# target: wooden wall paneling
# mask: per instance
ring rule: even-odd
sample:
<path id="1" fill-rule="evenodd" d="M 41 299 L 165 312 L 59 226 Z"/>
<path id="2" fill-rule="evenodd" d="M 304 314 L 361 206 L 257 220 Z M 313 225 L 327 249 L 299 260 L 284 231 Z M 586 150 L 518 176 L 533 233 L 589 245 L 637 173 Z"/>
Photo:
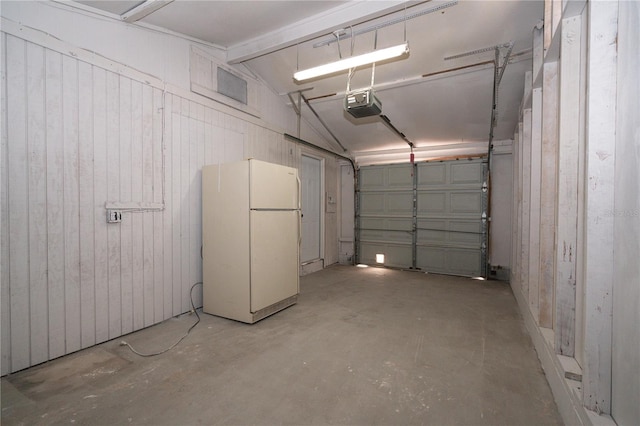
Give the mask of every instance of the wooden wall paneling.
<path id="1" fill-rule="evenodd" d="M 270 142 L 268 136 L 269 138 L 269 133 L 265 132 L 263 128 L 258 128 L 258 132 L 257 143 L 258 148 L 259 158 L 264 161 L 268 161 L 269 151 L 269 146 Z"/>
<path id="2" fill-rule="evenodd" d="M 270 145 L 270 157 L 272 158 L 272 162 L 277 163 L 275 164 L 285 165 L 281 150 L 282 150 L 282 135 L 278 134 L 274 132 L 268 132 L 272 142 Z"/>
<path id="3" fill-rule="evenodd" d="M 191 130 L 189 150 L 190 155 L 189 168 L 189 193 L 188 197 L 189 211 L 189 248 L 186 254 L 189 260 L 189 281 L 184 285 L 183 293 L 186 300 L 187 306 L 186 310 L 190 309 L 191 302 L 190 297 L 189 290 L 194 283 L 202 281 L 202 264 L 199 256 L 202 238 L 201 233 L 201 216 L 202 212 L 201 201 L 201 174 L 202 158 L 204 155 L 204 107 L 200 104 L 192 102 L 190 112 L 192 125 Z M 197 289 L 194 293 L 193 297 L 195 306 L 201 306 L 201 289 Z"/>
<path id="4" fill-rule="evenodd" d="M 201 124 L 201 128 L 200 141 L 197 152 L 197 165 L 196 174 L 194 175 L 196 192 L 194 195 L 196 202 L 193 206 L 195 207 L 195 226 L 194 233 L 195 239 L 194 250 L 189 253 L 194 258 L 196 269 L 196 275 L 193 281 L 185 291 L 189 296 L 189 291 L 192 285 L 203 280 L 201 249 L 202 249 L 202 168 L 205 164 L 205 144 L 208 143 L 205 133 L 206 125 L 206 111 L 208 108 L 200 104 L 198 107 L 198 119 Z M 202 287 L 198 287 L 193 291 L 194 299 L 194 303 L 196 307 L 202 307 Z"/>
<path id="5" fill-rule="evenodd" d="M 554 331 L 556 353 L 567 356 L 575 356 L 575 330 L 577 241 L 578 187 L 580 130 L 580 79 L 574 77 L 580 75 L 580 56 L 581 20 L 579 16 L 563 20 L 562 26 L 561 51 L 562 56 L 559 66 L 560 96 L 559 125 L 559 137 L 557 157 L 557 168 L 558 172 L 556 215 L 556 257 L 554 274 L 555 292 Z"/>
<path id="6" fill-rule="evenodd" d="M 46 79 L 46 166 L 47 230 L 48 275 L 49 353 L 49 358 L 55 358 L 65 354 L 65 304 L 64 285 L 65 281 L 64 266 L 65 258 L 64 235 L 64 208 L 63 189 L 64 155 L 63 124 L 62 63 L 62 55 L 46 49 L 45 57 Z"/>
<path id="7" fill-rule="evenodd" d="M 208 162 L 237 161 L 250 156 L 277 163 L 297 167 L 299 147 L 286 141 L 279 132 L 221 111 L 210 105 L 164 93 L 163 89 L 90 63 L 2 33 L 6 61 L 2 61 L 6 100 L 3 132 L 2 229 L 3 233 L 2 256 L 2 372 L 11 372 L 116 337 L 190 310 L 189 288 L 202 278 L 201 241 L 201 167 Z M 164 212 L 124 212 L 120 224 L 107 224 L 105 202 L 165 202 Z M 194 291 L 196 305 L 201 305 L 201 290 Z"/>
<path id="8" fill-rule="evenodd" d="M 78 148 L 79 174 L 79 226 L 80 238 L 79 242 L 80 262 L 80 311 L 81 347 L 86 348 L 96 343 L 95 326 L 96 322 L 95 275 L 95 242 L 94 229 L 95 215 L 94 186 L 94 170 L 93 163 L 94 157 L 93 134 L 93 67 L 85 62 L 78 62 L 78 76 L 79 96 L 78 103 L 79 144 Z"/>
<path id="9" fill-rule="evenodd" d="M 104 202 L 120 201 L 120 146 L 119 111 L 121 102 L 119 98 L 119 75 L 107 71 L 106 87 L 106 144 L 107 157 L 106 170 L 106 178 L 107 196 Z M 110 339 L 120 336 L 122 331 L 121 282 L 121 228 L 120 223 L 108 223 L 107 228 L 107 244 L 108 258 L 107 262 L 108 274 L 108 299 L 109 325 L 108 330 Z M 105 216 L 102 221 L 107 221 Z"/>
<path id="10" fill-rule="evenodd" d="M 9 370 L 14 371 L 30 366 L 30 325 L 29 276 L 28 217 L 25 213 L 29 206 L 27 182 L 28 178 L 28 153 L 26 128 L 27 105 L 25 101 L 26 87 L 26 43 L 20 39 L 7 35 L 7 103 L 12 106 L 7 112 L 7 129 L 9 145 L 7 154 L 8 162 L 8 236 L 10 250 L 8 267 L 11 305 L 10 310 L 11 365 Z"/>
<path id="11" fill-rule="evenodd" d="M 521 117 L 518 126 L 518 160 L 517 167 L 518 175 L 517 210 L 517 226 L 518 224 L 516 235 L 517 242 L 516 251 L 516 258 L 518 274 L 516 281 L 522 288 L 523 271 L 522 270 L 522 262 L 523 250 L 522 252 L 523 216 L 522 206 L 523 200 L 523 184 L 524 180 L 523 171 L 523 138 L 524 126 L 523 117 Z"/>
<path id="12" fill-rule="evenodd" d="M 164 213 L 161 211 L 155 211 L 151 213 L 153 221 L 153 246 L 154 256 L 153 260 L 154 270 L 153 278 L 154 294 L 154 322 L 159 322 L 167 318 L 164 314 L 164 247 L 163 243 L 164 237 L 164 223 L 163 219 Z M 163 94 L 161 90 L 157 89 L 153 89 L 152 120 L 153 118 L 153 150 L 152 154 L 153 168 L 153 197 L 152 201 L 156 203 L 162 203 L 163 168 L 162 161 L 164 138 L 163 140 L 162 118 L 164 113 L 163 98 Z"/>
<path id="13" fill-rule="evenodd" d="M 214 150 L 214 145 L 218 142 L 213 139 L 213 123 L 212 125 L 213 117 L 213 112 L 211 108 L 204 108 L 205 117 L 204 118 L 205 123 L 204 132 L 204 164 L 207 165 L 213 164 Z"/>
<path id="14" fill-rule="evenodd" d="M 542 148 L 541 165 L 542 169 L 540 190 L 541 196 L 540 253 L 540 269 L 539 326 L 547 328 L 553 328 L 554 275 L 555 255 L 555 210 L 557 175 L 558 115 L 558 80 L 557 72 L 558 66 L 557 62 L 544 63 L 543 85 Z"/>
<path id="15" fill-rule="evenodd" d="M 273 163 L 280 163 L 279 155 L 276 155 L 276 147 L 278 143 L 277 139 L 277 135 L 272 132 L 261 132 L 264 134 L 264 138 L 267 143 L 266 145 L 267 149 L 266 157 L 266 161 Z"/>
<path id="16" fill-rule="evenodd" d="M 180 302 L 180 312 L 186 312 L 188 309 L 187 297 L 184 293 L 184 288 L 190 281 L 190 268 L 188 255 L 189 251 L 189 223 L 190 213 L 189 198 L 190 172 L 189 168 L 190 164 L 190 138 L 194 133 L 189 115 L 191 111 L 190 108 L 190 103 L 187 99 L 182 99 L 181 115 L 182 123 L 182 130 L 180 148 L 181 161 L 180 166 L 181 175 L 180 178 L 181 183 L 180 188 L 180 204 L 179 211 L 180 243 L 181 251 L 180 255 L 181 265 L 181 275 L 177 297 Z"/>
<path id="17" fill-rule="evenodd" d="M 163 296 L 163 314 L 165 318 L 169 318 L 173 316 L 173 305 L 172 301 L 173 295 L 173 228 L 172 219 L 173 215 L 172 196 L 172 164 L 171 160 L 173 129 L 172 123 L 173 115 L 172 107 L 173 95 L 166 93 L 164 95 L 163 118 L 163 143 L 162 152 L 164 168 L 163 174 L 164 184 L 164 211 L 162 212 L 163 222 L 163 252 L 164 258 L 163 263 L 164 267 Z"/>
<path id="18" fill-rule="evenodd" d="M 79 195 L 79 133 L 78 110 L 79 95 L 78 78 L 78 60 L 68 56 L 63 56 L 62 68 L 63 78 L 63 106 L 64 170 L 63 174 L 64 223 L 65 270 L 64 274 L 66 354 L 81 349 L 80 287 L 80 252 Z"/>
<path id="19" fill-rule="evenodd" d="M 617 82 L 618 68 L 618 18 L 619 3 L 604 4 L 591 1 L 588 5 L 588 44 L 589 48 L 587 70 L 587 119 L 585 160 L 585 221 L 583 254 L 584 266 L 584 371 L 583 381 L 584 402 L 587 409 L 597 412 L 611 413 L 612 359 L 611 353 L 612 341 L 614 259 L 615 214 L 610 213 L 615 208 L 616 132 L 618 86 Z M 634 125 L 637 133 L 638 124 L 637 116 Z M 626 82 L 619 87 L 626 88 Z M 638 143 L 636 138 L 636 155 Z"/>
<path id="20" fill-rule="evenodd" d="M 522 245 L 521 264 L 521 281 L 523 293 L 528 297 L 529 291 L 529 255 L 530 243 L 529 239 L 530 223 L 530 209 L 531 193 L 530 189 L 531 173 L 531 159 L 529 154 L 531 143 L 531 124 L 532 112 L 530 108 L 523 111 L 523 134 L 521 147 L 522 151 L 522 174 L 523 180 L 522 185 L 522 237 L 521 241 Z M 530 76 L 529 71 L 526 75 Z"/>
<path id="21" fill-rule="evenodd" d="M 132 222 L 132 283 L 133 329 L 137 330 L 145 327 L 144 304 L 144 232 L 143 228 L 144 213 L 127 213 L 126 218 Z M 132 200 L 143 200 L 143 107 L 143 84 L 139 82 L 132 82 L 131 95 L 132 134 L 131 139 L 131 194 Z"/>
<path id="22" fill-rule="evenodd" d="M 94 155 L 93 159 L 94 175 L 94 233 L 95 255 L 95 319 L 96 343 L 105 342 L 109 337 L 109 320 L 108 263 L 108 252 L 107 239 L 108 229 L 106 221 L 106 212 L 103 205 L 107 199 L 107 105 L 107 71 L 93 66 L 93 93 L 94 97 L 93 112 L 93 141 Z"/>
<path id="23" fill-rule="evenodd" d="M 0 280 L 1 284 L 0 304 L 0 323 L 1 327 L 0 356 L 0 375 L 9 374 L 11 359 L 10 355 L 11 341 L 10 329 L 11 319 L 11 305 L 9 271 L 9 225 L 8 221 L 9 201 L 8 148 L 8 138 L 7 129 L 8 125 L 7 114 L 7 79 L 6 56 L 0 62 L 0 149 L 0 233 L 1 237 L 0 242 L 1 251 L 0 264 Z M 0 32 L 0 51 L 7 53 L 7 38 L 4 32 Z"/>
<path id="24" fill-rule="evenodd" d="M 540 192 L 541 174 L 542 113 L 542 88 L 533 88 L 532 93 L 531 128 L 531 135 L 529 151 L 530 165 L 529 192 L 530 196 L 529 209 L 529 274 L 529 292 L 528 296 L 529 306 L 535 320 L 539 322 L 539 287 L 540 265 L 540 204 L 541 196 Z"/>
<path id="25" fill-rule="evenodd" d="M 143 85 L 142 92 L 142 201 L 149 202 L 153 201 L 153 175 L 154 171 L 153 162 L 153 88 L 147 85 Z M 155 304 L 154 295 L 154 270 L 153 263 L 154 259 L 153 242 L 153 235 L 154 231 L 153 216 L 152 212 L 142 212 L 143 220 L 143 285 L 144 327 L 154 324 L 154 308 Z"/>
<path id="26" fill-rule="evenodd" d="M 225 149 L 225 130 L 221 127 L 216 126 L 212 126 L 211 131 L 211 152 L 212 150 L 211 164 L 217 164 L 223 162 L 225 157 L 224 151 Z"/>
<path id="27" fill-rule="evenodd" d="M 250 156 L 252 151 L 253 151 L 253 147 L 255 143 L 256 135 L 256 126 L 254 125 L 249 125 L 247 131 L 245 145 L 243 155 L 243 159 L 251 157 Z"/>
<path id="28" fill-rule="evenodd" d="M 31 364 L 41 363 L 49 359 L 48 294 L 47 271 L 47 166 L 47 147 L 45 129 L 46 116 L 45 105 L 45 49 L 32 43 L 26 43 L 26 89 L 26 111 L 27 133 L 25 142 L 27 147 L 28 177 L 25 188 L 28 198 L 28 235 L 29 263 L 29 280 L 23 283 L 29 290 Z M 15 145 L 22 141 L 12 141 L 11 148 L 19 148 Z"/>
<path id="29" fill-rule="evenodd" d="M 133 131 L 132 114 L 132 83 L 129 78 L 120 76 L 119 89 L 120 106 L 119 111 L 119 136 L 120 158 L 118 171 L 120 175 L 119 201 L 125 202 L 138 201 L 132 199 L 132 135 Z M 134 285 L 133 278 L 133 218 L 135 214 L 125 213 L 122 218 L 122 222 L 118 225 L 120 229 L 120 290 L 121 324 L 122 335 L 134 331 L 133 314 L 133 289 Z"/>
<path id="30" fill-rule="evenodd" d="M 172 96 L 172 109 L 173 113 L 171 119 L 172 134 L 171 141 L 171 154 L 170 158 L 171 168 L 171 188 L 167 188 L 171 193 L 171 210 L 172 248 L 173 252 L 172 259 L 172 312 L 174 316 L 182 312 L 182 306 L 180 292 L 182 277 L 182 268 L 181 255 L 182 251 L 181 232 L 181 225 L 182 221 L 180 212 L 182 203 L 181 196 L 181 142 L 183 131 L 182 126 L 183 118 L 181 112 L 181 107 L 182 99 L 176 96 Z"/>
<path id="31" fill-rule="evenodd" d="M 517 282 L 517 278 L 519 275 L 519 258 L 518 254 L 519 250 L 518 235 L 520 234 L 519 229 L 519 204 L 520 170 L 519 159 L 520 155 L 519 126 L 518 124 L 514 138 L 513 145 L 512 164 L 513 162 L 512 171 L 513 184 L 512 189 L 512 219 L 511 264 L 510 278 L 513 283 Z"/>
<path id="32" fill-rule="evenodd" d="M 234 131 L 225 131 L 225 135 L 224 140 L 225 146 L 224 148 L 225 156 L 222 160 L 226 162 L 231 162 L 242 161 L 245 157 L 244 158 L 245 147 L 247 144 L 246 139 L 246 135 L 243 133 L 238 133 Z"/>

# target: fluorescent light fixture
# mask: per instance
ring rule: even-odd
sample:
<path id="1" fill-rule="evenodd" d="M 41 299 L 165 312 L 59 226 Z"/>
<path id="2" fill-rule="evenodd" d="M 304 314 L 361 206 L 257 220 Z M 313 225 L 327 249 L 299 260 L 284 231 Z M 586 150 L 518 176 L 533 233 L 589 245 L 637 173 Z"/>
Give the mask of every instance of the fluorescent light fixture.
<path id="1" fill-rule="evenodd" d="M 385 260 L 385 255 L 383 254 L 376 254 L 376 262 L 379 263 L 383 264 Z"/>
<path id="2" fill-rule="evenodd" d="M 294 73 L 294 79 L 297 81 L 302 81 L 329 74 L 377 62 L 402 56 L 409 53 L 409 47 L 407 41 L 403 44 L 387 48 L 377 50 L 364 54 L 347 58 L 341 60 Z"/>

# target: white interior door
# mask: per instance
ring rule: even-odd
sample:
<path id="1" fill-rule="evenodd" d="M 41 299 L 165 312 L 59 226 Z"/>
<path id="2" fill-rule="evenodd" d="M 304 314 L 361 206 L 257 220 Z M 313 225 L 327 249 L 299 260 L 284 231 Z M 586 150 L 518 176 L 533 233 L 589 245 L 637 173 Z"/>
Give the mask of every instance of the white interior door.
<path id="1" fill-rule="evenodd" d="M 322 177 L 321 160 L 308 156 L 302 155 L 301 162 L 300 172 L 302 199 L 301 207 L 302 209 L 302 231 L 301 254 L 300 259 L 301 263 L 310 262 L 321 258 L 321 228 L 322 192 L 321 177 Z"/>

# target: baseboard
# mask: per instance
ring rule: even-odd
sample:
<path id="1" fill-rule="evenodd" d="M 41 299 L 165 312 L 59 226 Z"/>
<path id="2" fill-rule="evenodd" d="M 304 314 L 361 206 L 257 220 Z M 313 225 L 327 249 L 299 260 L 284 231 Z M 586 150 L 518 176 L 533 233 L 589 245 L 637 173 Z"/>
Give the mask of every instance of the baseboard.
<path id="1" fill-rule="evenodd" d="M 550 329 L 538 327 L 536 322 L 529 308 L 527 301 L 519 287 L 511 282 L 511 287 L 520 309 L 526 327 L 532 340 L 561 416 L 565 424 L 570 425 L 599 426 L 615 426 L 616 424 L 611 417 L 595 413 L 585 409 L 582 403 L 582 382 L 568 379 L 565 377 L 575 375 L 575 367 L 565 368 L 569 363 L 565 360 L 561 360 L 554 350 L 554 332 Z"/>
<path id="2" fill-rule="evenodd" d="M 323 259 L 319 259 L 313 261 L 302 264 L 300 270 L 300 276 L 304 276 L 323 269 L 324 267 L 324 261 Z"/>

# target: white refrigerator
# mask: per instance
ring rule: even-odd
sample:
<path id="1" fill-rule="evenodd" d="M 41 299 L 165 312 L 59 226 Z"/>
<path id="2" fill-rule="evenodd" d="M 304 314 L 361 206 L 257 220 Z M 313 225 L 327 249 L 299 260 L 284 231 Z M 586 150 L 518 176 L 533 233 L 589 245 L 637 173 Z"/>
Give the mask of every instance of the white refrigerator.
<path id="1" fill-rule="evenodd" d="M 202 169 L 203 257 L 203 312 L 247 323 L 253 323 L 296 303 L 299 292 L 300 196 L 300 183 L 296 169 L 252 159 L 240 162 L 206 166 Z"/>

